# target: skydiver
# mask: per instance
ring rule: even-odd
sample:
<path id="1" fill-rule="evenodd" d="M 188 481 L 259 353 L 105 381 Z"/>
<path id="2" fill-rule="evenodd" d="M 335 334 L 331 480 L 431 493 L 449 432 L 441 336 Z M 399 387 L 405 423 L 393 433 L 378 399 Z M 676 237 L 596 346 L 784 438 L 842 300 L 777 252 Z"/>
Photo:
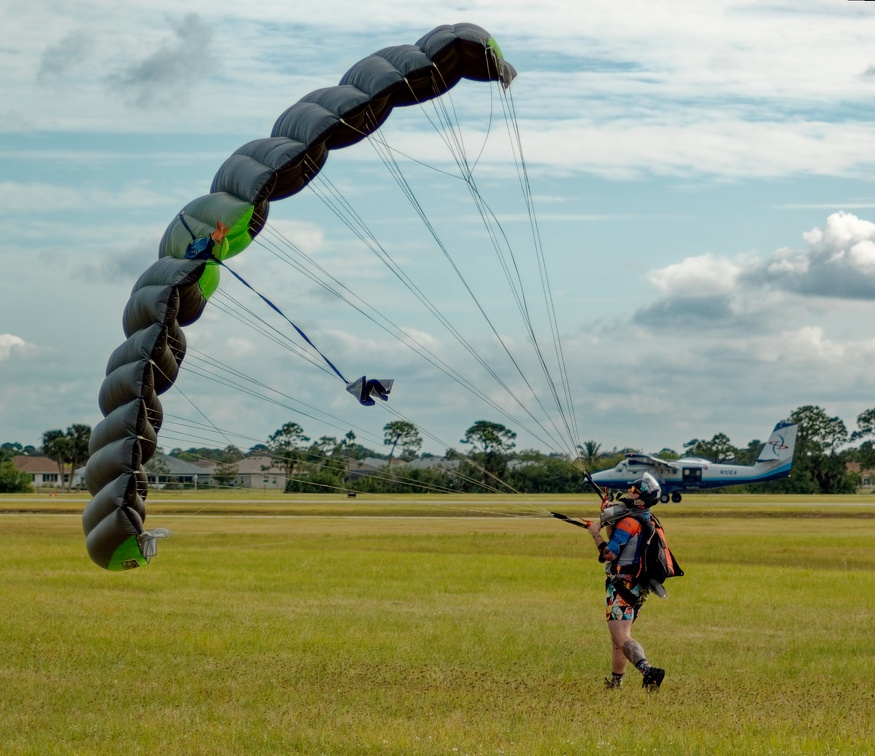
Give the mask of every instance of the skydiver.
<path id="1" fill-rule="evenodd" d="M 633 510 L 636 516 L 625 515 L 606 525 L 609 540 L 605 542 L 600 533 L 602 526 L 600 519 L 590 522 L 587 527 L 599 552 L 599 560 L 605 562 L 606 584 L 606 617 L 612 644 L 611 664 L 612 670 L 611 679 L 605 679 L 606 688 L 618 688 L 621 684 L 629 661 L 643 674 L 642 686 L 650 692 L 657 691 L 665 676 L 665 670 L 650 665 L 643 648 L 631 635 L 632 626 L 649 594 L 649 589 L 638 584 L 634 577 L 639 571 L 642 555 L 642 525 L 636 517 L 650 520 L 649 508 L 660 501 L 661 490 L 657 480 L 648 472 L 643 477 L 635 481 L 620 499 L 621 504 Z M 611 504 L 607 498 L 602 504 L 603 513 Z"/>

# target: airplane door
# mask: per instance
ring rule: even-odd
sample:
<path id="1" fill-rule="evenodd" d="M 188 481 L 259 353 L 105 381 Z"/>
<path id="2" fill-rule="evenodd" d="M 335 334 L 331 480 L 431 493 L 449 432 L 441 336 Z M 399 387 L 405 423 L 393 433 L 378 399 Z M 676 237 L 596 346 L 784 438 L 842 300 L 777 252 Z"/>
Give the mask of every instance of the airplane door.
<path id="1" fill-rule="evenodd" d="M 700 487 L 702 480 L 702 467 L 682 467 L 682 480 L 684 485 L 690 487 Z"/>

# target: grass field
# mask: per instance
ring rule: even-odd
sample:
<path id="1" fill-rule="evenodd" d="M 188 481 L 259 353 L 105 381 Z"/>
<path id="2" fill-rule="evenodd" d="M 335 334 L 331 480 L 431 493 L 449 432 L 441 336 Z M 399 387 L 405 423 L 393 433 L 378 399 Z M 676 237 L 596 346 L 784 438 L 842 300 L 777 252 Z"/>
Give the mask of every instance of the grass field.
<path id="1" fill-rule="evenodd" d="M 865 754 L 875 742 L 875 615 L 875 504 L 871 498 L 794 499 L 702 496 L 657 509 L 687 576 L 668 582 L 669 600 L 650 599 L 634 632 L 653 661 L 669 671 L 661 691 L 647 696 L 634 669 L 621 691 L 603 691 L 602 680 L 609 671 L 609 644 L 603 616 L 601 568 L 587 533 L 547 517 L 526 517 L 539 506 L 579 515 L 596 508 L 565 500 L 410 498 L 387 500 L 200 493 L 150 496 L 149 527 L 170 527 L 176 535 L 159 543 L 159 554 L 148 567 L 116 575 L 92 565 L 85 552 L 78 514 L 88 497 L 0 497 L 0 749 L 5 754 L 639 754 Z"/>

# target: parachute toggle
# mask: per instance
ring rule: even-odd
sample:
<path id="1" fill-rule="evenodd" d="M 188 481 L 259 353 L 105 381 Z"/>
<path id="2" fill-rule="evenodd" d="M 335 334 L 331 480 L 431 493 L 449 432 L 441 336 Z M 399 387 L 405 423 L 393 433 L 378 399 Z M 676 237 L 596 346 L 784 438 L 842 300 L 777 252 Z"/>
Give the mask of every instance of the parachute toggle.
<path id="1" fill-rule="evenodd" d="M 346 390 L 356 397 L 362 405 L 371 406 L 376 404 L 374 396 L 386 402 L 394 383 L 394 379 L 372 379 L 368 380 L 365 375 L 360 378 L 347 384 Z"/>

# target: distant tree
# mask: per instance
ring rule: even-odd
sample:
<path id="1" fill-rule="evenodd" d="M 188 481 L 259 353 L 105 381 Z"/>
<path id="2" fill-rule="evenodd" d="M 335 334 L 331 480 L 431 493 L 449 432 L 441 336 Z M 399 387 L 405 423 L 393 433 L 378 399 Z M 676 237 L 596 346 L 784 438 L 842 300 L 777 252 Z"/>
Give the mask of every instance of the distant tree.
<path id="1" fill-rule="evenodd" d="M 43 454 L 57 464 L 62 483 L 64 478 L 66 461 L 69 456 L 69 451 L 70 441 L 62 430 L 57 429 L 44 432 L 42 436 L 42 444 Z"/>
<path id="2" fill-rule="evenodd" d="M 585 485 L 581 471 L 565 457 L 546 455 L 535 450 L 527 450 L 515 455 L 514 463 L 507 471 L 505 481 L 511 489 L 528 494 L 551 493 L 580 493 Z"/>
<path id="3" fill-rule="evenodd" d="M 667 460 L 676 460 L 680 458 L 680 456 L 677 452 L 670 448 L 664 447 L 654 455 L 662 459 Z"/>
<path id="4" fill-rule="evenodd" d="M 875 408 L 871 408 L 858 415 L 857 420 L 857 429 L 852 432 L 850 439 L 852 442 L 875 435 Z"/>
<path id="5" fill-rule="evenodd" d="M 219 462 L 224 453 L 222 449 L 206 447 L 193 447 L 186 450 L 175 448 L 168 455 L 187 462 L 195 462 L 201 460 L 209 460 Z"/>
<path id="6" fill-rule="evenodd" d="M 356 441 L 356 434 L 350 429 L 345 435 L 340 443 L 339 452 L 341 454 L 346 458 L 353 457 L 357 446 Z"/>
<path id="7" fill-rule="evenodd" d="M 867 440 L 862 443 L 855 453 L 855 460 L 859 463 L 862 470 L 870 470 L 875 469 L 875 441 Z"/>
<path id="8" fill-rule="evenodd" d="M 0 445 L 0 462 L 11 461 L 16 456 L 26 454 L 21 444 L 16 442 L 13 443 L 7 442 Z"/>
<path id="9" fill-rule="evenodd" d="M 230 445 L 223 450 L 218 461 L 213 477 L 220 486 L 227 487 L 233 486 L 236 480 L 239 471 L 238 462 L 245 457 L 237 447 Z"/>
<path id="10" fill-rule="evenodd" d="M 735 460 L 738 455 L 738 451 L 730 442 L 729 437 L 722 433 L 718 433 L 709 441 L 694 439 L 684 445 L 687 455 L 697 457 L 708 459 L 716 463 L 723 463 Z"/>
<path id="11" fill-rule="evenodd" d="M 581 445 L 577 445 L 577 450 L 583 463 L 587 470 L 592 469 L 596 463 L 602 445 L 591 439 L 586 441 Z"/>
<path id="12" fill-rule="evenodd" d="M 269 437 L 268 444 L 271 455 L 272 464 L 284 470 L 288 482 L 290 482 L 294 473 L 301 462 L 304 454 L 302 445 L 310 439 L 305 435 L 302 427 L 298 423 L 288 422 Z"/>
<path id="13" fill-rule="evenodd" d="M 475 450 L 486 454 L 493 453 L 506 454 L 514 448 L 515 444 L 516 433 L 497 423 L 479 420 L 467 430 L 460 442 L 473 446 Z"/>
<path id="14" fill-rule="evenodd" d="M 68 466 L 70 466 L 70 473 L 67 483 L 68 488 L 72 488 L 73 474 L 77 466 L 87 460 L 91 430 L 90 426 L 79 424 L 69 426 L 66 432 L 59 430 L 46 431 L 42 437 L 43 454 L 57 463 L 62 483 Z"/>
<path id="15" fill-rule="evenodd" d="M 72 484 L 75 471 L 79 466 L 87 461 L 89 454 L 89 447 L 91 432 L 91 427 L 83 424 L 73 424 L 67 429 L 66 436 L 68 440 L 68 456 L 67 461 L 70 465 L 71 471 L 70 477 L 68 483 L 68 489 L 72 489 Z"/>
<path id="16" fill-rule="evenodd" d="M 503 478 L 507 468 L 508 457 L 515 444 L 516 433 L 510 430 L 503 425 L 488 421 L 481 420 L 474 423 L 466 432 L 460 442 L 473 447 L 473 451 L 470 456 L 472 461 L 482 469 L 484 483 L 491 487 Z"/>
<path id="17" fill-rule="evenodd" d="M 847 429 L 843 421 L 837 417 L 830 418 L 824 410 L 818 406 L 807 405 L 798 408 L 791 413 L 790 421 L 798 424 L 797 435 L 797 449 L 805 455 L 830 453 L 835 451 L 849 439 Z"/>
<path id="18" fill-rule="evenodd" d="M 755 464 L 763 448 L 763 442 L 755 438 L 754 440 L 750 441 L 745 449 L 738 449 L 736 460 L 737 464 L 750 465 Z"/>
<path id="19" fill-rule="evenodd" d="M 310 446 L 307 452 L 307 460 L 311 469 L 307 472 L 311 475 L 315 472 L 320 472 L 326 480 L 330 479 L 333 486 L 338 486 L 346 472 L 348 458 L 346 454 L 347 440 L 338 441 L 336 437 L 324 436 Z"/>
<path id="20" fill-rule="evenodd" d="M 403 456 L 410 458 L 416 457 L 423 442 L 421 435 L 414 424 L 406 421 L 393 421 L 384 425 L 384 446 L 390 446 L 389 460 L 393 458 L 396 448 L 400 445 L 403 451 Z"/>

